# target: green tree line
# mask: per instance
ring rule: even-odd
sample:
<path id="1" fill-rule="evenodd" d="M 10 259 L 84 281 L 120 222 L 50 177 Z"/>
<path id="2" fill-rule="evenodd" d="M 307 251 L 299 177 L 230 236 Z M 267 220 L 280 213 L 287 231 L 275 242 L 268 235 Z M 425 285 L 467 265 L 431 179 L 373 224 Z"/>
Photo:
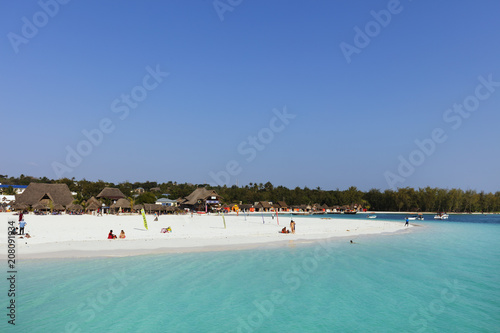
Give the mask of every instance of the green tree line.
<path id="1" fill-rule="evenodd" d="M 66 178 L 55 180 L 44 177 L 38 178 L 22 175 L 18 177 L 9 177 L 5 175 L 0 175 L 0 183 L 7 185 L 27 185 L 32 182 L 49 183 L 66 183 L 72 192 L 76 192 L 78 201 L 88 200 L 91 196 L 97 196 L 104 187 L 117 187 L 128 197 L 134 197 L 134 189 L 142 187 L 145 193 L 135 197 L 135 203 L 154 203 L 157 198 L 164 197 L 175 199 L 187 196 L 198 187 L 206 187 L 214 190 L 223 197 L 223 202 L 227 204 L 254 203 L 258 201 L 268 201 L 272 202 L 285 201 L 288 205 L 315 204 L 332 206 L 361 205 L 369 210 L 378 211 L 393 211 L 434 212 L 438 211 L 455 212 L 500 212 L 500 191 L 493 193 L 478 192 L 474 190 L 450 189 L 433 188 L 429 187 L 415 189 L 408 187 L 382 191 L 376 188 L 365 192 L 359 190 L 355 187 L 351 187 L 346 190 L 323 190 L 319 187 L 312 189 L 307 187 L 290 189 L 283 186 L 275 186 L 270 182 L 264 183 L 252 183 L 242 186 L 211 186 L 207 184 L 193 184 L 172 182 L 160 183 L 148 181 L 144 182 L 124 182 L 116 184 L 101 180 L 95 181 L 70 179 Z"/>

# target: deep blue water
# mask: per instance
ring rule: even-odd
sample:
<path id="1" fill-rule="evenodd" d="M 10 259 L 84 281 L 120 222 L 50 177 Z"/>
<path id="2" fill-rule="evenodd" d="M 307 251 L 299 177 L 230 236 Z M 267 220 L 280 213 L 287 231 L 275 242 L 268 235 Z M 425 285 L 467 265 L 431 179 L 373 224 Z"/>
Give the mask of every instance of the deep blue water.
<path id="1" fill-rule="evenodd" d="M 39 332 L 500 332 L 500 215 L 451 215 L 449 221 L 433 221 L 431 216 L 409 232 L 393 235 L 359 236 L 352 245 L 345 239 L 312 243 L 307 245 L 291 243 L 281 248 L 254 250 L 155 255 L 107 259 L 21 261 L 18 267 L 16 327 L 12 330 L 4 313 L 0 331 Z M 377 214 L 379 218 L 403 220 L 404 216 Z M 1 289 L 8 290 L 4 280 Z M 334 219 L 324 223 L 335 223 Z"/>

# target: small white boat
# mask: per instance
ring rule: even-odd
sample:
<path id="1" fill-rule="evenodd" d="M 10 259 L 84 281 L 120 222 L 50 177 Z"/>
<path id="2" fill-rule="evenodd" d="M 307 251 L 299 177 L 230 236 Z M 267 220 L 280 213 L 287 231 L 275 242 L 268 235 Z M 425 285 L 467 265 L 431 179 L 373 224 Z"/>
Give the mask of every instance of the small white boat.
<path id="1" fill-rule="evenodd" d="M 435 218 L 433 219 L 438 219 L 443 220 L 448 219 L 449 215 L 445 213 L 439 213 L 433 217 Z"/>
<path id="2" fill-rule="evenodd" d="M 424 219 L 423 215 L 418 215 L 417 218 L 417 220 L 424 220 Z"/>
<path id="3" fill-rule="evenodd" d="M 374 219 L 378 216 L 374 215 L 367 215 L 367 218 L 372 219 Z"/>
<path id="4" fill-rule="evenodd" d="M 406 218 L 411 221 L 413 220 L 416 220 L 418 218 L 415 216 L 410 216 Z"/>

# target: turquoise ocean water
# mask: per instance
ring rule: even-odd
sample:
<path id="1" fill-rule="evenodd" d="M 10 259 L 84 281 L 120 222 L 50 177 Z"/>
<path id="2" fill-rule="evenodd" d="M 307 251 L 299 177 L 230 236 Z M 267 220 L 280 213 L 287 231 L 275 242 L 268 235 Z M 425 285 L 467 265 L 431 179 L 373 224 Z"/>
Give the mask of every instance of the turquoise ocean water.
<path id="1" fill-rule="evenodd" d="M 410 232 L 395 235 L 359 236 L 352 245 L 346 238 L 306 244 L 291 243 L 278 248 L 237 251 L 155 255 L 105 259 L 57 260 L 21 260 L 18 264 L 16 287 L 16 327 L 9 326 L 5 298 L 0 331 L 33 332 L 500 332 L 500 215 L 480 216 L 452 216 L 448 222 L 434 221 L 429 216 Z M 402 221 L 404 216 L 378 214 L 380 218 Z M 8 288 L 4 278 L 0 287 L 4 296 Z M 324 223 L 336 223 L 333 218 Z"/>

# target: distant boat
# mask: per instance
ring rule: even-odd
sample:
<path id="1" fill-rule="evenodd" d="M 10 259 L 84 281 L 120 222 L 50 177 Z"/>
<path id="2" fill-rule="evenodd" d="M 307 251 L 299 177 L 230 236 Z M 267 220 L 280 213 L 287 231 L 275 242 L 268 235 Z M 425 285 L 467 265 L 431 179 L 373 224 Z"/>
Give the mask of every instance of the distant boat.
<path id="1" fill-rule="evenodd" d="M 354 210 L 346 210 L 345 209 L 344 214 L 355 214 L 358 212 Z"/>
<path id="2" fill-rule="evenodd" d="M 372 219 L 374 219 L 378 217 L 375 215 L 367 215 L 367 218 Z"/>
<path id="3" fill-rule="evenodd" d="M 424 220 L 424 218 L 422 214 L 420 214 L 417 216 L 417 220 Z"/>
<path id="4" fill-rule="evenodd" d="M 410 220 L 416 220 L 417 218 L 417 216 L 408 216 L 407 219 Z"/>
<path id="5" fill-rule="evenodd" d="M 448 219 L 449 215 L 445 213 L 439 213 L 435 215 L 434 218 L 434 219 L 438 219 L 443 220 Z"/>

